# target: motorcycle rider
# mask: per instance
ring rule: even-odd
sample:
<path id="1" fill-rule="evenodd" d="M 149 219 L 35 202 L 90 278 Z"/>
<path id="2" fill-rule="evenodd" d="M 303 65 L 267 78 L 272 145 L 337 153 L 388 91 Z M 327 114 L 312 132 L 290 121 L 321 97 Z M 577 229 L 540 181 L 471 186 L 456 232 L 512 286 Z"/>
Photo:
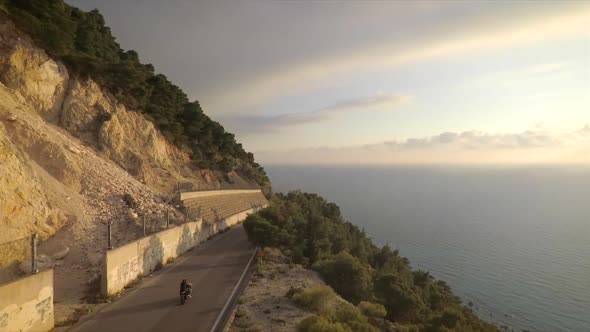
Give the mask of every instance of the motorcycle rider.
<path id="1" fill-rule="evenodd" d="M 185 291 L 187 295 L 187 299 L 192 298 L 192 284 L 185 279 L 183 279 L 180 285 L 180 294 L 183 294 Z"/>

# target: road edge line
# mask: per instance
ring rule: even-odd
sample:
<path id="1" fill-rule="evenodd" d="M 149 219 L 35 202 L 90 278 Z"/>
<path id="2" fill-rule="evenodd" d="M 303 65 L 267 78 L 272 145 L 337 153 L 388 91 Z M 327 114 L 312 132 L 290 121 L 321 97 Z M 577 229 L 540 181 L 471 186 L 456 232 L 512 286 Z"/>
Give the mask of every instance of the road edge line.
<path id="1" fill-rule="evenodd" d="M 236 293 L 250 267 L 255 255 L 258 248 L 256 247 L 253 251 L 249 261 L 244 270 L 240 278 L 237 282 L 232 291 L 232 292 L 226 301 L 216 320 L 210 330 L 210 332 L 215 332 L 222 318 L 225 314 L 228 308 L 228 307 Z"/>
<path id="2" fill-rule="evenodd" d="M 111 305 L 125 300 L 126 298 L 152 283 L 153 283 L 156 278 L 150 277 L 147 275 L 142 278 L 151 278 L 148 280 L 143 280 L 140 284 L 127 289 L 122 295 L 109 302 L 105 303 L 93 304 L 100 306 L 97 310 L 93 310 L 91 313 L 81 316 L 79 321 L 78 321 L 72 325 L 56 327 L 51 331 L 75 332 L 74 328 L 78 328 L 89 322 L 92 318 Z M 187 260 L 193 255 L 211 245 L 211 243 L 233 229 L 235 225 L 233 225 L 228 227 L 228 232 L 220 233 L 216 233 L 214 237 L 208 238 L 196 245 L 179 256 L 172 262 L 164 265 L 163 270 L 157 271 L 152 271 L 151 275 L 155 273 L 157 277 L 167 274 Z M 83 304 L 90 304 L 88 303 L 80 303 Z"/>

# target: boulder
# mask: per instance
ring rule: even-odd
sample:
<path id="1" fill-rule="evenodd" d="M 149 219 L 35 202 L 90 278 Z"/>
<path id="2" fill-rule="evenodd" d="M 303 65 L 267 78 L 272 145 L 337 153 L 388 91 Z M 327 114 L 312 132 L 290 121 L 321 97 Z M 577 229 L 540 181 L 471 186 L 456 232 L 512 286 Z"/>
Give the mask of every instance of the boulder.
<path id="1" fill-rule="evenodd" d="M 65 258 L 69 253 L 70 252 L 70 248 L 66 246 L 62 249 L 52 254 L 51 257 L 54 261 L 61 260 Z"/>

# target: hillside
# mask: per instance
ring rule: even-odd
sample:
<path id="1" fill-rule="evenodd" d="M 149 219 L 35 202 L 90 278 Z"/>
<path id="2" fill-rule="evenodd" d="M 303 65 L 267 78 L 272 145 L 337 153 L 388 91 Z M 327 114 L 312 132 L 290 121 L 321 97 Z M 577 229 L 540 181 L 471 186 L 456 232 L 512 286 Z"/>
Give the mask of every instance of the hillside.
<path id="1" fill-rule="evenodd" d="M 147 119 L 154 124 L 164 138 L 189 157 L 193 168 L 218 170 L 223 173 L 234 172 L 245 178 L 255 182 L 262 187 L 269 187 L 269 181 L 262 167 L 256 163 L 252 154 L 245 151 L 241 144 L 237 143 L 233 134 L 226 132 L 220 124 L 210 119 L 203 111 L 198 101 L 190 101 L 182 89 L 170 82 L 165 75 L 157 73 L 151 64 L 141 64 L 137 52 L 131 50 L 125 51 L 120 47 L 98 10 L 85 12 L 68 5 L 61 0 L 48 1 L 44 0 L 21 1 L 15 0 L 0 0 L 0 10 L 5 10 L 18 27 L 32 37 L 35 43 L 54 59 L 60 60 L 73 78 L 83 81 L 89 78 L 96 83 L 128 110 L 139 112 Z M 70 124 L 66 118 L 65 125 L 82 135 L 93 127 L 100 127 L 101 123 L 110 120 L 109 109 L 83 115 L 85 121 L 81 124 Z M 62 84 L 61 89 L 69 89 L 68 84 Z"/>
<path id="2" fill-rule="evenodd" d="M 266 248 L 264 262 L 259 267 L 249 283 L 244 293 L 239 299 L 229 331 L 235 332 L 248 331 L 295 331 L 298 327 L 304 331 L 364 331 L 368 332 L 387 331 L 395 331 L 394 325 L 383 320 L 384 311 L 383 307 L 365 302 L 356 307 L 336 294 L 321 278 L 317 272 L 306 269 L 299 265 L 290 263 L 288 258 L 282 254 L 279 250 Z M 336 323 L 332 324 L 325 318 L 331 316 Z"/>
<path id="3" fill-rule="evenodd" d="M 482 320 L 469 308 L 465 307 L 444 281 L 435 279 L 428 271 L 414 270 L 407 259 L 388 246 L 378 247 L 356 226 L 344 220 L 337 205 L 317 195 L 298 192 L 274 195 L 270 206 L 248 217 L 243 224 L 250 240 L 262 247 L 274 247 L 279 249 L 288 257 L 288 261 L 317 271 L 326 284 L 345 300 L 357 306 L 382 306 L 386 312 L 382 315 L 400 331 L 498 331 L 497 327 Z M 357 331 L 353 326 L 341 328 L 337 326 L 341 323 L 337 311 L 323 314 L 325 320 L 316 319 L 314 326 L 319 329 L 312 329 L 303 322 L 299 325 L 302 331 Z"/>
<path id="4" fill-rule="evenodd" d="M 9 226 L 0 237 L 0 243 L 36 232 L 46 237 L 61 227 L 70 217 L 56 191 L 68 191 L 66 197 L 74 197 L 78 194 L 97 195 L 91 188 L 100 188 L 111 196 L 109 182 L 131 182 L 140 187 L 136 192 L 153 192 L 165 196 L 174 192 L 179 182 L 188 183 L 193 187 L 202 189 L 271 187 L 263 170 L 220 125 L 210 120 L 198 107 L 198 102 L 189 103 L 185 94 L 161 75 L 154 75 L 152 65 L 140 65 L 134 51 L 124 52 L 118 45 L 98 12 L 85 13 L 60 1 L 0 1 L 0 108 L 2 124 L 0 131 L 3 154 L 2 200 L 4 213 L 0 222 Z M 152 68 L 144 83 L 159 81 L 164 86 L 152 87 L 141 103 L 131 101 L 134 88 L 128 82 L 118 81 L 111 74 L 116 73 L 118 78 L 132 78 L 126 65 Z M 102 172 L 97 170 L 106 165 L 125 175 L 125 179 L 97 179 L 115 171 Z M 167 120 L 169 125 L 187 126 L 174 135 L 162 121 L 163 114 L 172 117 Z M 134 60 L 124 61 L 125 54 L 135 54 Z M 98 213 L 107 220 L 113 213 Z M 99 158 L 89 164 L 89 155 Z M 133 77 L 132 83 L 142 83 Z M 43 175 L 50 180 L 42 182 Z M 125 185 L 119 191 L 126 192 Z M 48 189 L 57 186 L 59 190 Z"/>
<path id="5" fill-rule="evenodd" d="M 99 274 L 101 258 L 107 248 L 107 222 L 113 222 L 113 245 L 117 246 L 143 235 L 142 220 L 146 220 L 148 233 L 154 232 L 166 226 L 163 222 L 169 216 L 171 224 L 183 222 L 185 210 L 174 199 L 178 183 L 188 183 L 184 188 L 214 189 L 271 187 L 264 171 L 221 126 L 189 106 L 198 104 L 185 102 L 187 116 L 197 115 L 192 122 L 174 114 L 177 122 L 199 127 L 198 133 L 188 134 L 185 130 L 181 139 L 170 134 L 157 119 L 157 113 L 130 104 L 125 91 L 116 91 L 112 81 L 105 81 L 103 69 L 93 72 L 77 65 L 82 64 L 52 48 L 46 34 L 56 33 L 52 13 L 59 9 L 67 10 L 74 19 L 86 15 L 60 1 L 0 1 L 0 222 L 0 284 L 21 275 L 19 263 L 30 255 L 30 235 L 35 232 L 40 236 L 39 263 L 54 266 L 56 314 L 58 320 L 65 318 L 81 303 Z M 152 97 L 158 100 L 187 96 L 175 87 L 176 97 L 159 88 Z M 100 59 L 85 57 L 86 64 L 101 64 Z M 101 19 L 100 30 L 111 36 Z M 25 18 L 31 19 L 36 25 L 27 25 Z M 196 146 L 203 151 L 202 155 L 196 154 Z M 142 106 L 155 105 L 147 100 Z M 80 27 L 78 33 L 89 32 Z"/>
<path id="6" fill-rule="evenodd" d="M 114 195 L 109 184 L 113 183 L 119 192 L 125 193 L 128 182 L 138 187 L 137 193 L 150 192 L 163 197 L 174 192 L 178 182 L 190 182 L 204 189 L 230 185 L 247 188 L 257 186 L 255 180 L 237 172 L 196 168 L 188 152 L 169 142 L 151 121 L 138 112 L 131 111 L 92 79 L 71 72 L 65 64 L 52 58 L 30 38 L 16 27 L 8 17 L 0 12 L 0 105 L 1 119 L 0 136 L 2 144 L 3 172 L 0 199 L 4 200 L 1 223 L 11 226 L 1 233 L 0 243 L 35 231 L 45 236 L 52 234 L 69 218 L 60 206 L 64 205 L 63 198 L 84 195 L 97 196 L 96 188 L 105 195 Z M 108 218 L 114 213 L 98 213 L 102 219 Z M 125 179 L 112 178 L 114 172 L 120 173 Z M 113 210 L 113 205 L 107 206 L 105 201 L 105 210 Z M 42 182 L 43 176 L 49 180 Z M 89 156 L 97 157 L 93 161 Z M 50 202 L 53 196 L 56 202 Z"/>

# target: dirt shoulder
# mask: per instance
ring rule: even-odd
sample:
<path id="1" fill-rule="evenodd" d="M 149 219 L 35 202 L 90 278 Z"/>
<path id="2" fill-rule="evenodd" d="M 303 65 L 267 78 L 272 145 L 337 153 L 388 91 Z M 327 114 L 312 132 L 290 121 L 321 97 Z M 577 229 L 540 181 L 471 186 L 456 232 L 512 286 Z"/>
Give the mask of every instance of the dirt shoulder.
<path id="1" fill-rule="evenodd" d="M 291 288 L 304 288 L 315 285 L 324 285 L 324 283 L 316 272 L 305 269 L 299 265 L 289 265 L 287 258 L 275 249 L 266 249 L 265 262 L 260 272 L 255 272 L 243 294 L 239 299 L 232 323 L 229 328 L 231 332 L 254 331 L 295 331 L 298 323 L 312 313 L 310 311 L 297 306 L 287 295 Z"/>

